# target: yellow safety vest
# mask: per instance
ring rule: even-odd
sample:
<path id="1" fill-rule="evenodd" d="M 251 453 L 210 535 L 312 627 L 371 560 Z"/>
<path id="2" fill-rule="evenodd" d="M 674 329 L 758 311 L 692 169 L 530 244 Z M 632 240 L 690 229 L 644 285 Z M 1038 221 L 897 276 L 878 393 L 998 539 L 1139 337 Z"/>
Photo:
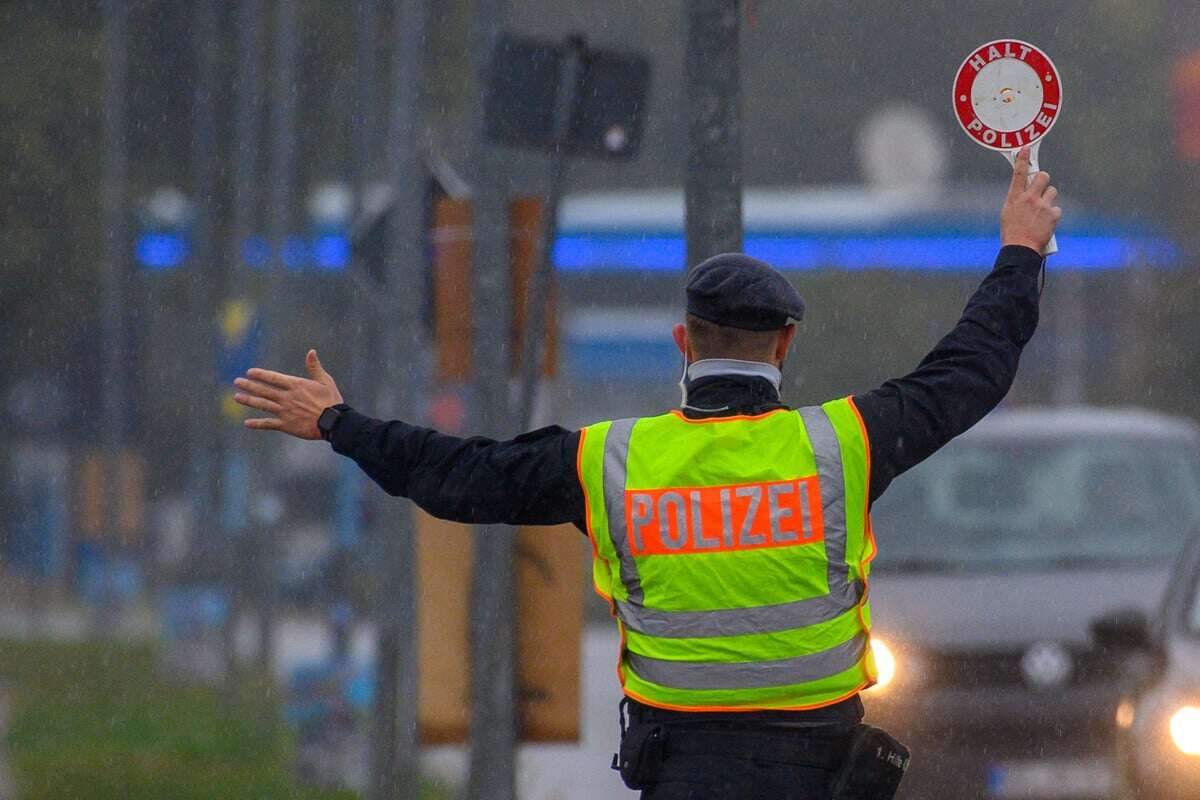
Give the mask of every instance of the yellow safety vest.
<path id="1" fill-rule="evenodd" d="M 650 705 L 685 710 L 811 709 L 844 700 L 874 683 L 876 670 L 869 643 L 870 617 L 866 580 L 875 550 L 868 513 L 869 446 L 865 429 L 850 397 L 819 406 L 757 415 L 691 420 L 677 411 L 654 417 L 601 422 L 583 429 L 578 456 L 579 478 L 585 492 L 595 588 L 611 605 L 622 637 L 618 671 L 625 695 Z"/>

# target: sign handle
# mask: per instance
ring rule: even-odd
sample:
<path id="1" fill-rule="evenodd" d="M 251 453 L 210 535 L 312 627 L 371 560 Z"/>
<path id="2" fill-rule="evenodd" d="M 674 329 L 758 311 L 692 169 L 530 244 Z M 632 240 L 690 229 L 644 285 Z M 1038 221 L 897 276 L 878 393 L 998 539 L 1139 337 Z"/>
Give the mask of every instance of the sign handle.
<path id="1" fill-rule="evenodd" d="M 1031 171 L 1028 177 L 1030 183 L 1032 182 L 1034 174 L 1039 171 L 1038 158 L 1041 140 L 1039 139 L 1030 144 L 1030 167 Z M 1058 252 L 1056 236 L 1052 237 L 1046 246 L 1042 251 L 1042 255 L 1047 256 Z M 1015 168 L 1015 161 L 1019 150 L 1003 151 L 1004 158 Z"/>

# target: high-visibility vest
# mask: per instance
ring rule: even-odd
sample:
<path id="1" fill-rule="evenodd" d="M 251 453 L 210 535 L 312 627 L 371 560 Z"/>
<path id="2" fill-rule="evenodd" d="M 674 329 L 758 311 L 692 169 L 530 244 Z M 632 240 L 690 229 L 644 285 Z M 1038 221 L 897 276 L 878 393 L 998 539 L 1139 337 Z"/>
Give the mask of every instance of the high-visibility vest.
<path id="1" fill-rule="evenodd" d="M 649 705 L 686 710 L 812 709 L 844 700 L 874 683 L 877 673 L 869 642 L 870 618 L 866 579 L 875 550 L 868 514 L 869 447 L 865 429 L 850 397 L 798 410 L 779 409 L 765 414 L 692 420 L 675 411 L 660 416 L 602 422 L 583 429 L 578 456 L 579 477 L 585 491 L 595 590 L 611 604 L 622 637 L 618 673 L 625 695 Z"/>

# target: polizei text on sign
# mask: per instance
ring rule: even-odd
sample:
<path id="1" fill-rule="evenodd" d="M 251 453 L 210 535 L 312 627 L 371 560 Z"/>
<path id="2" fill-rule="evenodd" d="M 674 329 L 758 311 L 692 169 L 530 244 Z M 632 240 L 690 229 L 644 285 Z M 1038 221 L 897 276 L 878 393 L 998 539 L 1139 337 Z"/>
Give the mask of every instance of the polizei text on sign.
<path id="1" fill-rule="evenodd" d="M 1046 54 L 1031 44 L 1017 40 L 998 40 L 981 46 L 967 56 L 957 72 L 953 89 L 953 103 L 957 119 L 965 132 L 983 146 L 994 150 L 1011 151 L 1036 142 L 1048 132 L 1055 122 L 1061 106 L 1062 89 L 1058 72 Z"/>

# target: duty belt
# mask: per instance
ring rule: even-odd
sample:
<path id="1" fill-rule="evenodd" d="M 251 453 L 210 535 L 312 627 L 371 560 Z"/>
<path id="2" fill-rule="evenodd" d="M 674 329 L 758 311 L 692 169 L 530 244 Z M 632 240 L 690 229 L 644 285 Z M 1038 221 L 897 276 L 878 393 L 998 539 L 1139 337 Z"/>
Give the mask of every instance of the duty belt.
<path id="1" fill-rule="evenodd" d="M 848 734 L 830 735 L 811 730 L 796 729 L 778 732 L 719 730 L 701 727 L 665 725 L 665 760 L 680 756 L 716 757 L 750 761 L 837 770 L 843 763 L 850 738 Z"/>

